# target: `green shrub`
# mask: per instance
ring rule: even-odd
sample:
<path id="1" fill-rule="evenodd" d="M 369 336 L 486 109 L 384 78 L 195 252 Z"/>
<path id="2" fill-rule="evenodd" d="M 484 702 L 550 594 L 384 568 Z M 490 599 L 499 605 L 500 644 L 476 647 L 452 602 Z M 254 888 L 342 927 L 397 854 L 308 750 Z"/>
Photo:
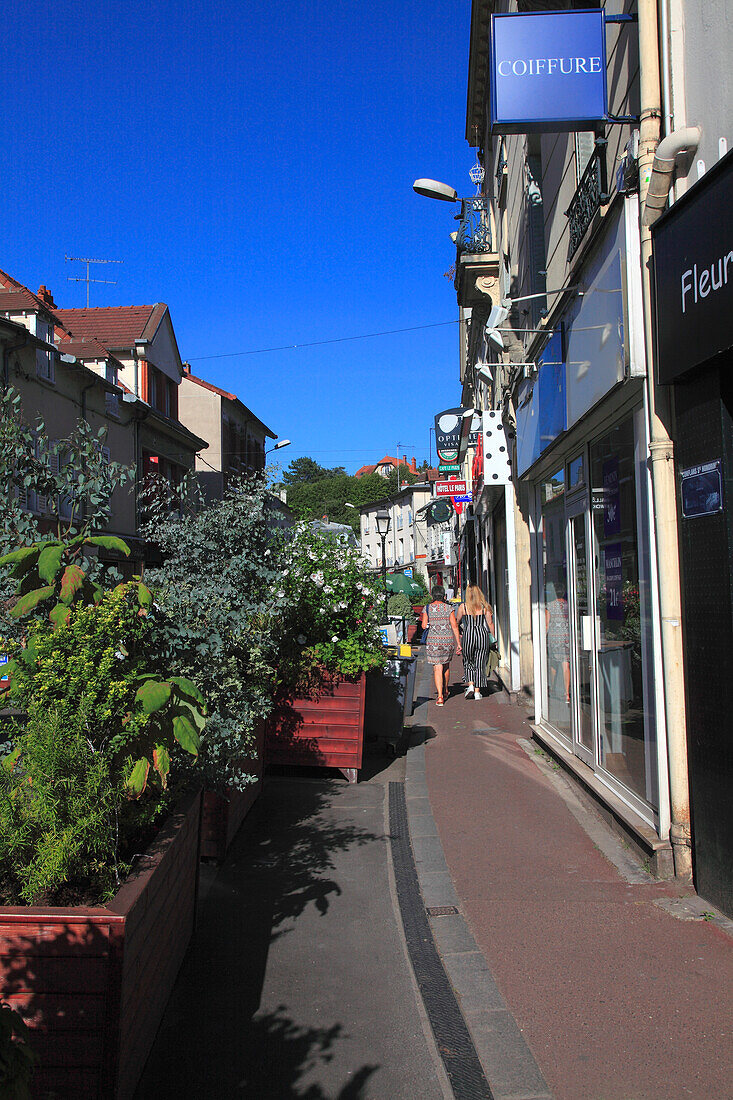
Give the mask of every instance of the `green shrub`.
<path id="1" fill-rule="evenodd" d="M 414 614 L 412 610 L 412 604 L 410 598 L 404 593 L 395 593 L 389 597 L 387 607 L 389 615 L 397 616 L 411 620 Z"/>
<path id="2" fill-rule="evenodd" d="M 195 513 L 182 498 L 176 512 L 152 507 L 144 535 L 162 550 L 162 566 L 147 570 L 146 579 L 154 589 L 157 608 L 153 625 L 154 645 L 170 671 L 190 678 L 199 685 L 207 701 L 206 736 L 202 744 L 200 764 L 208 786 L 245 788 L 252 779 L 238 761 L 253 748 L 256 725 L 270 713 L 275 675 L 275 649 L 271 626 L 278 592 L 277 549 L 269 516 L 270 498 L 266 482 L 260 477 L 240 478 L 232 485 L 223 500 L 216 501 Z M 190 488 L 184 484 L 183 493 L 190 496 Z"/>
<path id="3" fill-rule="evenodd" d="M 130 866 L 125 862 L 126 849 L 162 811 L 162 797 L 146 800 L 144 805 L 130 800 L 124 787 L 123 770 L 115 767 L 107 754 L 95 748 L 88 736 L 91 709 L 88 705 L 76 714 L 34 706 L 25 730 L 14 737 L 14 751 L 0 763 L 0 899 L 3 904 L 97 904 L 113 895 Z"/>
<path id="4" fill-rule="evenodd" d="M 385 665 L 385 655 L 379 630 L 382 602 L 379 582 L 369 572 L 358 551 L 345 546 L 327 534 L 314 530 L 307 524 L 299 524 L 292 532 L 281 556 L 281 574 L 277 593 L 278 611 L 274 632 L 278 647 L 278 676 L 283 690 L 298 690 L 298 685 L 309 682 L 313 674 L 323 669 L 350 677 Z"/>

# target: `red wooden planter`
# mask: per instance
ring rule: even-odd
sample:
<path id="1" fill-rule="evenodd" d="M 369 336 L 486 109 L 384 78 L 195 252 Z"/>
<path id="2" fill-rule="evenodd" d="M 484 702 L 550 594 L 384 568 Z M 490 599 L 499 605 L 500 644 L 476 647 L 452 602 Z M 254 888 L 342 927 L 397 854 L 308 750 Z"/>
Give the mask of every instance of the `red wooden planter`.
<path id="1" fill-rule="evenodd" d="M 243 791 L 231 789 L 225 796 L 209 789 L 204 792 L 203 801 L 201 839 L 201 858 L 222 861 L 228 848 L 261 791 L 262 785 L 264 745 L 264 722 L 260 722 L 256 731 L 256 744 L 252 754 L 242 758 L 241 764 L 244 772 L 257 776 L 257 780 Z"/>
<path id="2" fill-rule="evenodd" d="M 279 703 L 268 720 L 266 738 L 266 762 L 281 765 L 325 766 L 340 768 L 351 782 L 355 782 L 362 763 L 366 678 L 363 673 L 355 682 L 330 676 L 314 691 L 312 697 L 286 700 Z"/>
<path id="3" fill-rule="evenodd" d="M 134 872 L 111 901 L 104 907 L 0 907 L 0 977 L 4 999 L 21 1012 L 32 1031 L 30 1042 L 40 1061 L 34 1077 L 33 1096 L 73 1100 L 128 1100 L 134 1093 L 193 931 L 198 879 L 201 794 L 195 791 L 172 816 Z"/>

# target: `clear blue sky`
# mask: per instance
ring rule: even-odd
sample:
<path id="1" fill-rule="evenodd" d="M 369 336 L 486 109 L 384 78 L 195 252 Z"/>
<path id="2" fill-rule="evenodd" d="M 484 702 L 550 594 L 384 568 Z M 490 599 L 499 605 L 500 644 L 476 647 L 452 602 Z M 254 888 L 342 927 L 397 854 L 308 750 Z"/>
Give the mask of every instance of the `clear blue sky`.
<path id="1" fill-rule="evenodd" d="M 92 267 L 93 277 L 117 279 L 117 285 L 91 285 L 91 305 L 168 303 L 182 356 L 203 377 L 234 392 L 281 437 L 293 439 L 281 461 L 304 455 L 352 471 L 405 443 L 409 456 L 427 457 L 433 413 L 459 402 L 457 323 L 384 337 L 262 354 L 230 354 L 456 320 L 457 309 L 452 282 L 442 275 L 453 264 L 454 207 L 415 196 L 410 185 L 418 175 L 440 179 L 471 195 L 468 171 L 476 157 L 464 139 L 470 0 L 374 0 L 194 2 L 24 2 L 6 8 L 6 24 L 14 28 L 4 50 L 5 129 L 1 267 L 35 290 L 45 282 L 61 307 L 84 306 L 86 287 L 66 277 L 85 274 L 82 265 L 64 263 L 65 254 L 125 260 L 123 264 Z"/>

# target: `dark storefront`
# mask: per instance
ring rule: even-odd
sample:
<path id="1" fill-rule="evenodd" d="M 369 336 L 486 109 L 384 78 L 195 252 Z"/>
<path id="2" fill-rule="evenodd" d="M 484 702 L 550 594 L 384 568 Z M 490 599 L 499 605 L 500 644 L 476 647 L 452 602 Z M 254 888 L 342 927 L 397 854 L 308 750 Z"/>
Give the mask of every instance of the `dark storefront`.
<path id="1" fill-rule="evenodd" d="M 658 222 L 653 231 L 659 383 L 673 386 L 680 542 L 682 569 L 688 749 L 696 887 L 699 893 L 733 916 L 733 575 L 733 232 L 733 154 L 728 154 Z"/>

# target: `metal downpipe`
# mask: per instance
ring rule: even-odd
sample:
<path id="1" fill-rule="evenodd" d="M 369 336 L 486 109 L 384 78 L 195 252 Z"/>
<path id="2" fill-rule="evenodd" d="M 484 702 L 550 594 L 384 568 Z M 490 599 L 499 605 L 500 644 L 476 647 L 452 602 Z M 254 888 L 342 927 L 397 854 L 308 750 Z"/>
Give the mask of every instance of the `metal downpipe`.
<path id="1" fill-rule="evenodd" d="M 641 103 L 639 161 L 641 223 L 640 228 L 644 324 L 648 366 L 646 383 L 650 438 L 650 458 L 654 516 L 656 535 L 663 672 L 671 818 L 670 835 L 676 877 L 685 881 L 692 880 L 692 861 L 681 616 L 681 603 L 674 450 L 670 433 L 671 421 L 670 398 L 667 390 L 656 385 L 653 355 L 654 342 L 651 273 L 652 244 L 650 227 L 646 218 L 647 198 L 659 144 L 661 117 L 660 66 L 656 0 L 639 0 L 640 97 Z M 665 161 L 667 150 L 662 147 L 660 161 Z"/>

